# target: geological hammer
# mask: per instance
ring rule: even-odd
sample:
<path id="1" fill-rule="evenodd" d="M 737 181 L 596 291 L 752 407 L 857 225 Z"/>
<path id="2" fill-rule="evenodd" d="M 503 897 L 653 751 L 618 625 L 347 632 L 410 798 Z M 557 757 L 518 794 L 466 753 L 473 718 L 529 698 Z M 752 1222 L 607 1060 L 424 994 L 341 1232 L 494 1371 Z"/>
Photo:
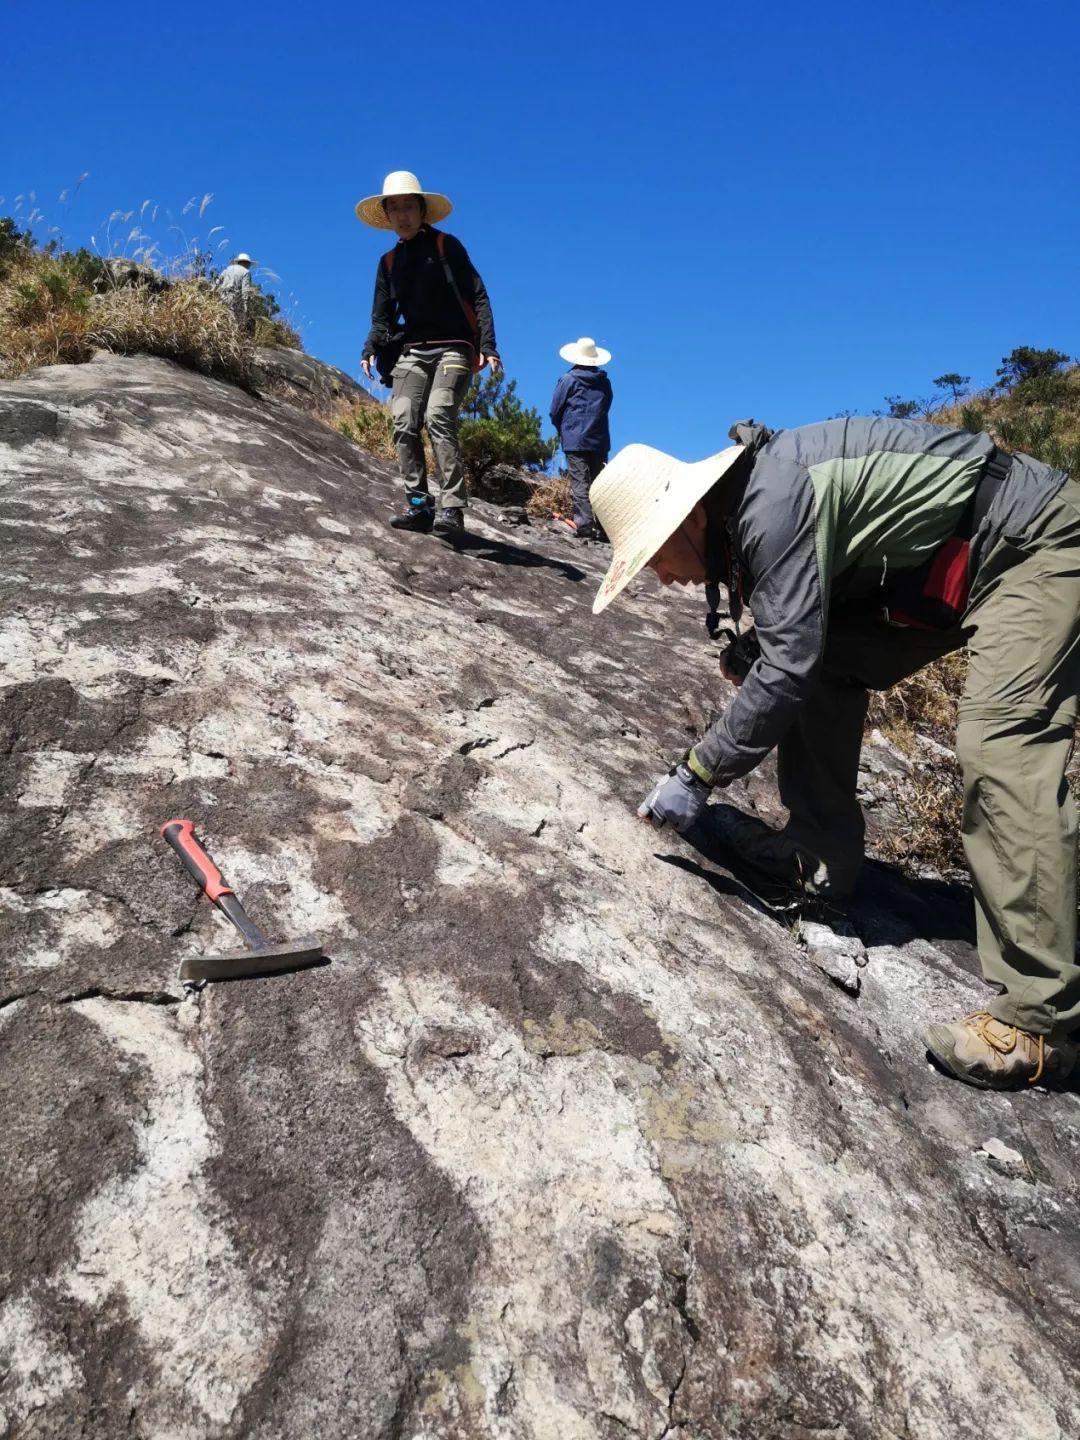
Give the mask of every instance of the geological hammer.
<path id="1" fill-rule="evenodd" d="M 185 819 L 173 819 L 161 826 L 160 832 L 208 897 L 239 931 L 249 949 L 224 955 L 187 957 L 180 963 L 179 978 L 183 981 L 227 979 L 283 971 L 313 963 L 322 957 L 322 944 L 314 936 L 306 936 L 292 942 L 272 945 L 250 918 L 233 890 L 225 881 L 219 869 L 196 835 L 193 823 Z"/>

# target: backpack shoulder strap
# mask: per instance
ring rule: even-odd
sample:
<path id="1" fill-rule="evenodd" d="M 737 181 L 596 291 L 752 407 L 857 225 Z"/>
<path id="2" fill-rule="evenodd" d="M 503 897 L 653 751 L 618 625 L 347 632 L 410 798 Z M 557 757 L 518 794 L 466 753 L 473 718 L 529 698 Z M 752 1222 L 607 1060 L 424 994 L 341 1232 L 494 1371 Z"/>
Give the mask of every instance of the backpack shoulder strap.
<path id="1" fill-rule="evenodd" d="M 475 308 L 464 299 L 445 253 L 446 234 L 431 227 L 436 237 L 436 248 L 441 261 L 446 280 L 466 318 L 473 336 L 473 347 L 478 357 L 479 353 L 479 325 Z"/>
<path id="2" fill-rule="evenodd" d="M 396 255 L 396 247 L 383 254 L 381 262 L 385 268 L 391 300 L 396 306 L 398 299 L 393 279 L 393 271 Z"/>

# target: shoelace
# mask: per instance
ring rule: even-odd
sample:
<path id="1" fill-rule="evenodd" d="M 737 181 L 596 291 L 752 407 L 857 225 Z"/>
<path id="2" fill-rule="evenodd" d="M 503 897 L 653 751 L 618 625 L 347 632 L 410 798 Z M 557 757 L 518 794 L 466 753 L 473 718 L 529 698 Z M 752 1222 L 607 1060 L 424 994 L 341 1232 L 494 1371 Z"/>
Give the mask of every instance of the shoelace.
<path id="1" fill-rule="evenodd" d="M 1008 1036 L 998 1037 L 991 1033 L 989 1027 L 991 1023 L 1003 1024 L 988 1012 L 975 1012 L 968 1018 L 968 1022 L 973 1024 L 979 1038 L 991 1048 L 1002 1054 L 1007 1054 L 1015 1049 L 1020 1031 L 1016 1026 L 1008 1026 Z M 1036 1036 L 1023 1031 L 1031 1039 L 1036 1041 L 1038 1058 L 1035 1071 L 1028 1080 L 1029 1084 L 1036 1084 L 1043 1075 L 1045 1052 L 1045 1037 L 1041 1034 Z"/>

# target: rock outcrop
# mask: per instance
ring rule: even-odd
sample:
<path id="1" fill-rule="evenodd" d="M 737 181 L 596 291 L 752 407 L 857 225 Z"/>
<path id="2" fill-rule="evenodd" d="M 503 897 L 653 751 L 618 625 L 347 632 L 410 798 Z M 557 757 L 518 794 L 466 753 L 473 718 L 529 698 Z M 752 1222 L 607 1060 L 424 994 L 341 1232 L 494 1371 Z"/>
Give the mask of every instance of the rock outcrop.
<path id="1" fill-rule="evenodd" d="M 872 867 L 852 917 L 858 996 L 831 980 L 789 916 L 770 913 L 704 849 L 637 823 L 633 808 L 650 780 L 725 699 L 695 603 L 643 581 L 599 619 L 588 612 L 607 555 L 474 508 L 462 550 L 386 528 L 400 495 L 390 473 L 315 419 L 152 359 L 104 357 L 0 386 L 0 519 L 4 535 L 0 1027 L 0 1431 L 6 1436 L 293 1440 L 593 1440 L 1015 1437 L 1070 1440 L 1079 1433 L 1080 1101 L 1075 1093 L 980 1094 L 941 1078 L 924 1060 L 923 1021 L 976 1007 L 980 998 L 965 896 Z M 330 963 L 298 973 L 183 992 L 175 973 L 180 957 L 236 944 L 156 833 L 160 823 L 190 816 L 253 913 L 276 938 L 316 931 Z M 767 770 L 731 797 L 767 812 L 775 804 Z"/>
<path id="2" fill-rule="evenodd" d="M 344 406 L 375 407 L 378 403 L 370 393 L 345 372 L 301 351 L 280 346 L 257 346 L 254 353 L 256 387 L 272 398 L 284 399 L 310 413 L 325 416 Z"/>

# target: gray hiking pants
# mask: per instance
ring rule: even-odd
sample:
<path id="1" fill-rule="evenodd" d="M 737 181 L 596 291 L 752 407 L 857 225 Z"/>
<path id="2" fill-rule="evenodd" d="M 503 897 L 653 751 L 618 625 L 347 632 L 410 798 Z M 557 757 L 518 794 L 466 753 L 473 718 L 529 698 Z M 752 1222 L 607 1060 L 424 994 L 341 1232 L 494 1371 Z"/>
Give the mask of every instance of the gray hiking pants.
<path id="1" fill-rule="evenodd" d="M 594 517 L 589 498 L 589 491 L 592 483 L 605 465 L 605 458 L 600 452 L 584 451 L 565 451 L 572 499 L 572 518 L 577 527 L 593 523 Z"/>
<path id="2" fill-rule="evenodd" d="M 864 821 L 856 796 L 858 762 L 869 689 L 885 689 L 944 654 L 967 645 L 969 669 L 959 709 L 957 752 L 964 784 L 963 841 L 974 889 L 979 953 L 985 980 L 1004 988 L 987 1007 L 997 1019 L 1036 1034 L 1066 1035 L 1080 1027 L 1080 969 L 1077 965 L 1077 816 L 1064 773 L 1074 738 L 1080 691 L 1080 483 L 1069 479 L 1018 541 L 1000 541 L 980 566 L 961 628 L 945 632 L 896 628 L 869 617 L 830 620 L 821 683 L 778 750 L 780 797 L 791 813 L 785 833 L 841 875 L 852 875 L 863 857 Z"/>
<path id="3" fill-rule="evenodd" d="M 409 498 L 429 496 L 427 470 L 421 430 L 426 425 L 436 463 L 440 487 L 439 505 L 443 508 L 465 507 L 468 500 L 458 438 L 458 415 L 471 378 L 471 364 L 466 353 L 450 350 L 429 355 L 404 353 L 392 372 L 391 416 L 399 467 Z"/>

